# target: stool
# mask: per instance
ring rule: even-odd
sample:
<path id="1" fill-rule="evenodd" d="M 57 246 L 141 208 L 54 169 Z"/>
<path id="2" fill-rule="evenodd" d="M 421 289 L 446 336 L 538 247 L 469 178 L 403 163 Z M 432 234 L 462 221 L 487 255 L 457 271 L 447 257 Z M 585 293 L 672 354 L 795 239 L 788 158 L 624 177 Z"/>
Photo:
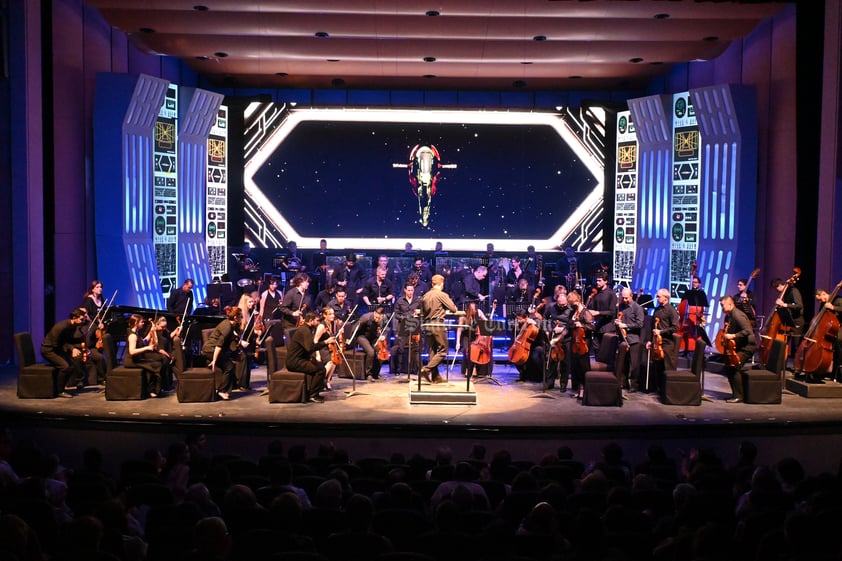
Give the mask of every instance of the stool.
<path id="1" fill-rule="evenodd" d="M 15 342 L 18 355 L 19 368 L 17 389 L 18 398 L 56 398 L 59 392 L 58 381 L 58 370 L 51 365 L 36 362 L 33 343 L 30 332 L 21 332 L 14 335 Z"/>
<path id="2" fill-rule="evenodd" d="M 267 336 L 264 341 L 267 355 L 267 380 L 270 403 L 306 403 L 308 398 L 306 375 L 299 372 L 292 372 L 284 368 L 279 369 L 276 362 L 277 356 L 273 336 Z"/>
<path id="3" fill-rule="evenodd" d="M 214 371 L 204 367 L 184 368 L 184 355 L 180 338 L 176 337 L 173 340 L 173 371 L 177 379 L 176 395 L 179 403 L 206 402 L 212 402 L 216 400 L 216 388 Z"/>
<path id="4" fill-rule="evenodd" d="M 147 374 L 142 368 L 122 366 L 117 363 L 116 347 L 110 334 L 104 334 L 103 343 L 107 368 L 105 398 L 110 401 L 135 400 L 141 400 L 147 397 Z"/>
<path id="5" fill-rule="evenodd" d="M 298 372 L 293 372 L 283 369 L 271 373 L 268 380 L 269 400 L 270 403 L 306 403 L 308 398 L 306 374 Z"/>
<path id="6" fill-rule="evenodd" d="M 585 374 L 585 380 L 583 396 L 583 404 L 591 406 L 622 406 L 623 399 L 621 386 L 617 378 L 613 372 L 603 371 L 590 371 Z"/>
<path id="7" fill-rule="evenodd" d="M 768 370 L 762 369 L 744 371 L 742 376 L 743 380 L 743 399 L 745 403 L 754 404 L 780 404 L 782 401 L 782 384 L 780 375 Z"/>
<path id="8" fill-rule="evenodd" d="M 704 369 L 704 345 L 697 344 L 692 358 L 690 370 L 673 370 L 665 371 L 660 394 L 661 401 L 665 404 L 674 405 L 699 406 L 702 400 L 702 386 L 701 379 Z M 678 349 L 678 341 L 674 338 L 677 343 L 673 346 Z"/>

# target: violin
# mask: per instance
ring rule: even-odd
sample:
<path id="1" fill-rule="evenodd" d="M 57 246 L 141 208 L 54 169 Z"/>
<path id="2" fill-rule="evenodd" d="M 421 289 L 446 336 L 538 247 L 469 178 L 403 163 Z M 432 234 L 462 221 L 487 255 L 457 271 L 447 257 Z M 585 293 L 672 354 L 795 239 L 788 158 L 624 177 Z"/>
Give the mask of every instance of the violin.
<path id="1" fill-rule="evenodd" d="M 387 339 L 384 334 L 378 339 L 377 346 L 377 355 L 378 359 L 382 362 L 386 361 L 390 359 L 390 351 L 388 347 L 388 343 Z"/>
<path id="2" fill-rule="evenodd" d="M 87 363 L 88 357 L 87 347 L 85 341 L 81 342 L 81 355 L 82 361 L 83 363 Z"/>
<path id="3" fill-rule="evenodd" d="M 550 344 L 550 359 L 557 362 L 564 360 L 565 356 L 563 345 L 564 330 L 551 339 Z M 557 319 L 556 326 L 558 326 L 560 322 Z"/>
<path id="4" fill-rule="evenodd" d="M 652 350 L 655 360 L 663 360 L 664 358 L 663 339 L 659 332 L 656 336 L 653 333 Z M 660 318 L 655 318 L 654 321 L 655 329 L 660 331 Z"/>
<path id="5" fill-rule="evenodd" d="M 620 323 L 622 323 L 623 316 L 623 312 L 619 311 L 617 315 L 616 324 L 617 322 L 617 329 L 619 333 L 622 342 L 627 340 L 627 328 L 620 327 Z"/>
<path id="6" fill-rule="evenodd" d="M 300 313 L 299 317 L 298 315 L 297 327 L 300 327 L 304 325 L 304 312 L 305 312 L 307 308 L 307 304 L 306 303 L 301 305 L 299 309 Z"/>
<path id="7" fill-rule="evenodd" d="M 773 343 L 777 340 L 786 343 L 791 327 L 784 324 L 777 306 L 776 306 L 765 325 L 765 333 L 761 333 L 761 345 L 759 353 L 760 359 L 763 364 L 768 363 Z M 789 288 L 793 286 L 799 280 L 801 273 L 801 269 L 796 266 L 793 270 L 793 275 L 785 282 L 786 286 L 781 293 L 779 297 L 782 299 Z M 784 344 L 784 354 L 787 355 L 789 345 Z"/>
<path id="8" fill-rule="evenodd" d="M 337 366 L 342 363 L 342 356 L 344 348 L 344 340 L 340 333 L 335 336 L 336 340 L 334 343 L 330 343 L 328 346 L 331 356 L 331 362 Z"/>
<path id="9" fill-rule="evenodd" d="M 470 359 L 474 364 L 483 365 L 488 364 L 492 357 L 492 336 L 484 336 L 480 334 L 479 328 L 477 325 L 477 334 L 475 340 L 470 343 Z M 493 318 L 497 303 L 496 298 L 493 302 L 490 316 Z"/>
<path id="10" fill-rule="evenodd" d="M 718 332 L 715 342 L 716 348 L 725 358 L 726 364 L 733 367 L 739 367 L 741 363 L 741 360 L 737 352 L 735 339 L 729 339 L 725 337 L 730 326 L 730 322 L 726 321 L 723 328 Z"/>

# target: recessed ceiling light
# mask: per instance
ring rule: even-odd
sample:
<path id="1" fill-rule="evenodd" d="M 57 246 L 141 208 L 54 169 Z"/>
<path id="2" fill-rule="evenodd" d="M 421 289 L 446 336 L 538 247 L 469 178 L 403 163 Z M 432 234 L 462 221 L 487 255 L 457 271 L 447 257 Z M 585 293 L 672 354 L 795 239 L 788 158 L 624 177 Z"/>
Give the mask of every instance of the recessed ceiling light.
<path id="1" fill-rule="evenodd" d="M 651 65 L 662 65 L 665 64 L 661 61 L 654 61 L 649 63 Z"/>
<path id="2" fill-rule="evenodd" d="M 336 78 L 331 81 L 332 86 L 335 87 L 341 87 L 345 85 L 345 80 L 340 78 Z"/>
<path id="3" fill-rule="evenodd" d="M 431 17 L 439 16 L 440 14 L 440 12 L 436 10 L 429 10 L 425 12 L 425 15 Z"/>
<path id="4" fill-rule="evenodd" d="M 325 38 L 329 37 L 329 34 L 326 32 L 322 31 L 318 31 L 313 35 L 318 38 Z"/>
<path id="5" fill-rule="evenodd" d="M 426 74 L 422 76 L 423 78 L 430 79 L 436 78 L 436 75 L 430 74 Z"/>
<path id="6" fill-rule="evenodd" d="M 629 62 L 634 63 L 640 63 L 644 61 L 644 59 L 640 57 L 634 57 L 630 59 L 629 58 Z"/>
<path id="7" fill-rule="evenodd" d="M 719 40 L 719 37 L 717 36 L 708 36 L 704 38 L 703 37 L 703 41 L 708 42 L 715 42 Z"/>
<path id="8" fill-rule="evenodd" d="M 653 16 L 655 20 L 656 19 L 667 19 L 671 17 L 670 14 L 666 13 L 658 13 Z"/>
<path id="9" fill-rule="evenodd" d="M 437 60 L 436 57 L 428 56 L 429 57 L 424 57 L 423 60 L 425 62 L 434 62 Z"/>
<path id="10" fill-rule="evenodd" d="M 200 60 L 209 60 L 210 58 L 209 56 L 203 55 L 198 55 L 200 56 L 196 56 L 195 59 Z"/>
<path id="11" fill-rule="evenodd" d="M 521 80 L 515 80 L 512 84 L 513 87 L 517 88 L 521 88 L 526 87 L 527 83 L 525 81 Z"/>
<path id="12" fill-rule="evenodd" d="M 155 33 L 155 29 L 147 27 L 141 27 L 143 28 L 139 28 L 139 30 L 141 33 L 148 34 Z"/>
<path id="13" fill-rule="evenodd" d="M 547 37 L 544 35 L 537 35 L 533 37 L 533 41 L 541 42 L 547 40 Z"/>
<path id="14" fill-rule="evenodd" d="M 327 62 L 340 62 L 340 59 L 326 59 Z"/>
<path id="15" fill-rule="evenodd" d="M 215 57 L 220 58 L 225 58 L 229 56 L 230 55 L 226 52 L 220 52 L 215 52 L 214 55 Z"/>
<path id="16" fill-rule="evenodd" d="M 580 75 L 572 75 L 567 77 L 569 78 L 567 79 L 576 80 L 580 79 L 583 77 Z"/>
<path id="17" fill-rule="evenodd" d="M 194 10 L 199 11 L 207 11 L 209 10 L 208 6 L 204 5 L 194 5 L 193 8 Z"/>
<path id="18" fill-rule="evenodd" d="M 530 61 L 529 61 L 523 61 L 519 64 L 526 65 L 530 65 L 534 63 Z"/>
<path id="19" fill-rule="evenodd" d="M 288 75 L 288 73 L 284 72 L 278 72 L 277 71 L 276 76 L 283 77 L 287 77 Z"/>

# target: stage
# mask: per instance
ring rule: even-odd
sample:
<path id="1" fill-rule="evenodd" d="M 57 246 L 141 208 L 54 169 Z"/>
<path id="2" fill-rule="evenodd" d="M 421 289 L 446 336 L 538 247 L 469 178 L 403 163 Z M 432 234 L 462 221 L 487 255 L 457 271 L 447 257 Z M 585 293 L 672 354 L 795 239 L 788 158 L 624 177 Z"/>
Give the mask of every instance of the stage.
<path id="1" fill-rule="evenodd" d="M 85 446 L 100 446 L 114 451 L 122 449 L 127 458 L 151 446 L 167 447 L 168 443 L 196 429 L 208 433 L 220 448 L 257 457 L 269 441 L 279 439 L 288 444 L 303 442 L 313 447 L 327 441 L 353 451 L 355 456 L 388 455 L 393 452 L 433 454 L 442 445 L 467 452 L 473 442 L 483 442 L 490 451 L 506 447 L 516 457 L 536 461 L 562 444 L 570 445 L 582 459 L 594 459 L 607 441 L 620 441 L 631 457 L 637 461 L 650 443 L 658 443 L 674 454 L 694 447 L 711 446 L 721 450 L 726 461 L 742 439 L 752 439 L 771 462 L 785 454 L 800 458 L 811 471 L 837 471 L 840 458 L 838 452 L 828 454 L 829 450 L 842 450 L 842 399 L 808 398 L 784 389 L 780 405 L 726 404 L 730 394 L 725 377 L 706 371 L 702 406 L 673 406 L 661 404 L 656 394 L 630 393 L 621 407 L 592 407 L 556 389 L 543 392 L 541 383 L 518 383 L 515 368 L 497 363 L 493 372 L 500 385 L 486 381 L 471 385 L 476 405 L 411 403 L 410 392 L 418 390 L 417 379 L 390 375 L 385 366 L 378 382 L 357 381 L 354 392 L 351 379 L 334 379 L 334 391 L 324 393 L 325 404 L 271 404 L 261 392 L 266 386 L 265 368 L 259 367 L 252 374 L 252 392 L 232 393 L 230 401 L 207 403 L 178 403 L 174 392 L 141 401 L 107 401 L 101 388 L 87 387 L 70 399 L 19 399 L 16 395 L 16 371 L 13 366 L 0 369 L 0 416 L 18 437 L 26 435 L 66 454 Z M 422 382 L 422 393 L 465 393 L 467 381 L 456 368 L 448 383 L 433 385 Z M 840 389 L 836 383 L 827 383 L 828 389 Z"/>

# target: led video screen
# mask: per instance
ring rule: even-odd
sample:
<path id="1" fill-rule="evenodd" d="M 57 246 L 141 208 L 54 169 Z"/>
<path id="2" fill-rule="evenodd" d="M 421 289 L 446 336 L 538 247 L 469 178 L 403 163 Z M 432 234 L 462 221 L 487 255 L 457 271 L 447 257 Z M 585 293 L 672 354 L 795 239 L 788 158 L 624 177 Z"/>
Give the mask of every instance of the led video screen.
<path id="1" fill-rule="evenodd" d="M 492 242 L 498 250 L 519 249 L 531 244 L 544 249 L 572 246 L 578 250 L 600 249 L 604 186 L 604 157 L 581 124 L 576 123 L 572 113 L 409 110 L 298 109 L 270 104 L 253 107 L 247 118 L 245 191 L 247 240 L 254 247 L 279 247 L 292 238 L 302 247 L 316 247 L 320 238 L 330 239 L 333 247 L 401 249 L 407 241 L 438 240 L 451 250 L 472 250 Z"/>

